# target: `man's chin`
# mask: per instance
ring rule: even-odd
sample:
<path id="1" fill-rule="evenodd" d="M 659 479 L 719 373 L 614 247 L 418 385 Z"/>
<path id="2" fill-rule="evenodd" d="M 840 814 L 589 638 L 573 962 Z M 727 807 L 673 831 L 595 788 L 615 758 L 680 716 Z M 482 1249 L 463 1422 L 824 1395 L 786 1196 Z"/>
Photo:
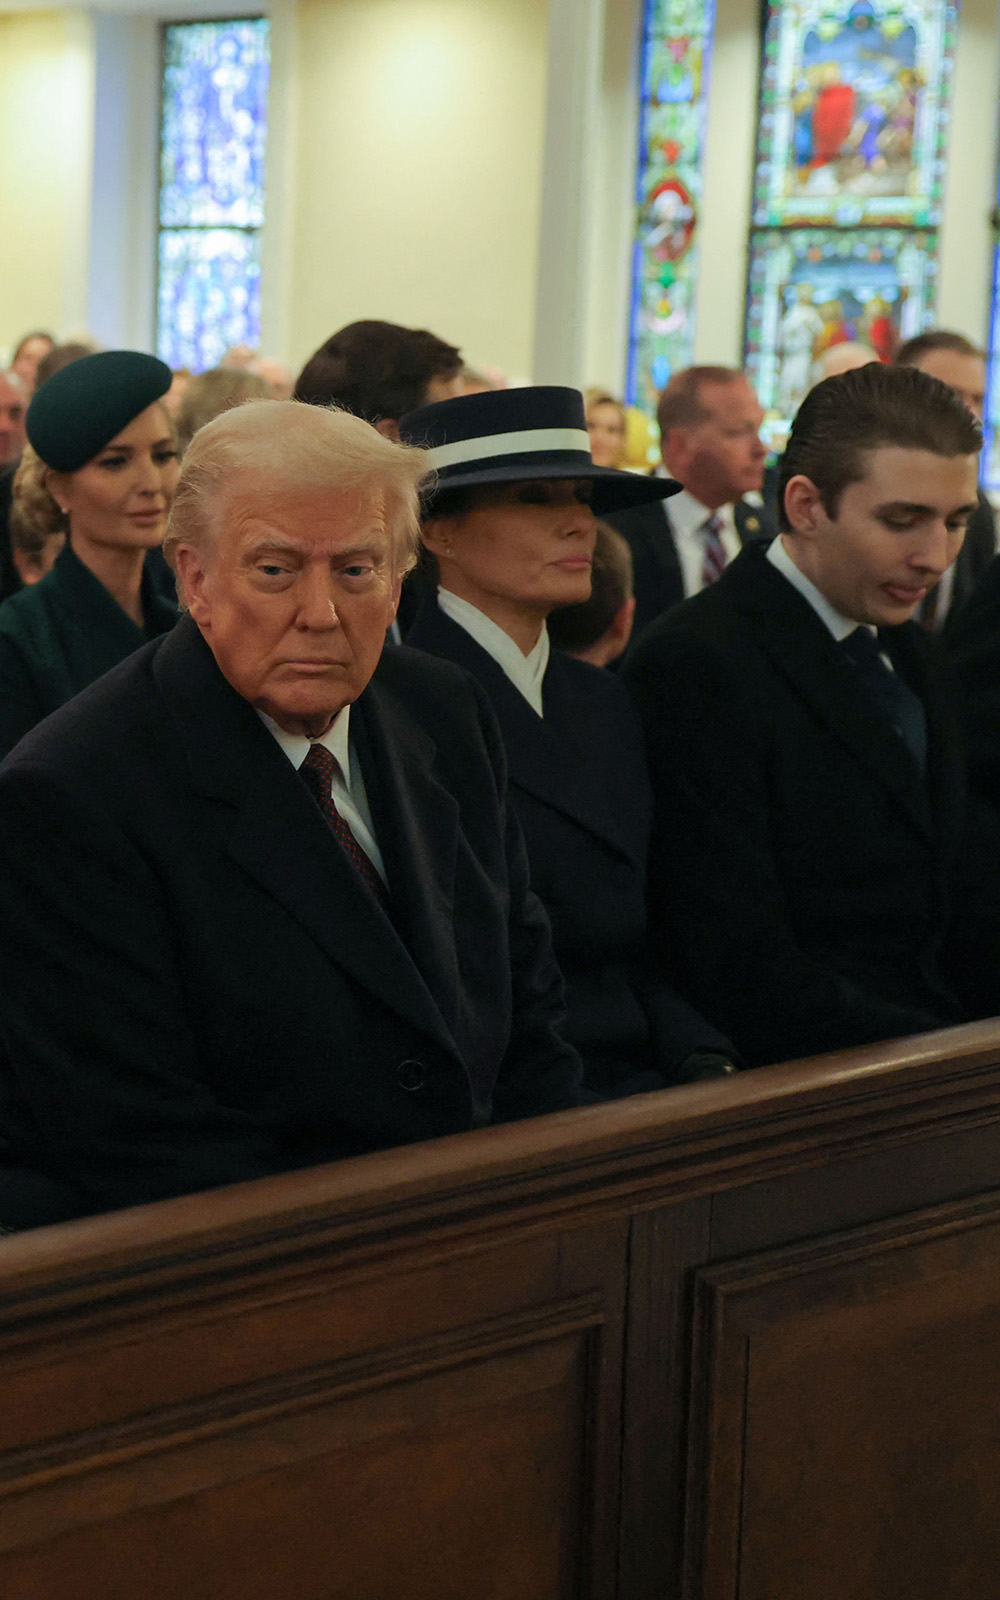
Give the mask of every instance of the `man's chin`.
<path id="1" fill-rule="evenodd" d="M 342 694 L 335 697 L 328 694 L 324 696 L 314 695 L 304 695 L 278 699 L 265 698 L 257 702 L 257 708 L 272 720 L 283 732 L 300 737 L 315 738 L 325 733 L 337 716 L 354 698 L 354 694 Z"/>

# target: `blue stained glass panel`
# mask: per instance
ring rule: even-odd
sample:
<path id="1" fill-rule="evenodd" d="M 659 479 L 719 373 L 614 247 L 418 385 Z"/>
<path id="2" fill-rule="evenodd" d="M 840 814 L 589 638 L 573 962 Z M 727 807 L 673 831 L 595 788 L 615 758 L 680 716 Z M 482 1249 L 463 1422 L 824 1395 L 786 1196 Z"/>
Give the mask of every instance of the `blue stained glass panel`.
<path id="1" fill-rule="evenodd" d="M 259 239 L 256 233 L 234 229 L 161 230 L 159 244 L 158 313 L 158 355 L 174 369 L 185 366 L 197 371 L 218 365 L 227 348 L 241 343 L 255 349 L 260 339 L 260 284 Z"/>
<path id="2" fill-rule="evenodd" d="M 259 227 L 263 224 L 270 24 L 266 18 L 180 24 L 165 27 L 161 131 L 160 225 L 169 228 L 202 226 Z"/>
<path id="3" fill-rule="evenodd" d="M 702 187 L 702 161 L 707 111 L 707 86 L 714 22 L 714 0 L 645 0 L 641 74 L 641 105 L 626 398 L 650 414 L 654 413 L 658 395 L 673 372 L 689 364 L 693 355 L 695 293 L 697 277 L 697 219 Z"/>

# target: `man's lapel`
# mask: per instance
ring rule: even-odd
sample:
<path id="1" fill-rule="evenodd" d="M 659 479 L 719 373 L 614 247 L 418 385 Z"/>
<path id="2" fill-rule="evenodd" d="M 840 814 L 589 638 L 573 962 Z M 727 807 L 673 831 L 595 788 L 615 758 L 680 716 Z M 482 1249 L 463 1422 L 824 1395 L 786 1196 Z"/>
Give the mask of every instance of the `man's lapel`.
<path id="1" fill-rule="evenodd" d="M 229 854 L 266 894 L 287 910 L 335 963 L 392 1009 L 455 1052 L 456 1046 L 426 983 L 388 915 L 379 906 L 341 850 L 301 779 L 251 706 L 226 682 L 193 621 L 185 617 L 159 650 L 153 668 L 187 752 L 192 783 L 199 794 L 228 808 L 230 815 L 220 831 Z M 391 860 L 393 843 L 389 830 L 378 841 Z M 395 874 L 402 889 L 405 874 Z"/>
<path id="2" fill-rule="evenodd" d="M 869 773 L 888 788 L 917 825 L 927 834 L 935 831 L 929 788 L 905 744 L 870 702 L 851 665 L 840 652 L 829 631 L 807 601 L 767 559 L 764 547 L 748 547 L 730 569 L 732 580 L 741 589 L 742 603 L 758 644 L 802 699 L 806 700 Z"/>
<path id="3" fill-rule="evenodd" d="M 454 1018 L 459 995 L 459 973 L 455 943 L 454 910 L 455 872 L 460 821 L 458 802 L 434 775 L 436 747 L 429 735 L 412 721 L 395 695 L 375 678 L 352 710 L 352 756 L 359 760 L 376 835 L 383 856 L 397 925 L 444 1018 Z"/>

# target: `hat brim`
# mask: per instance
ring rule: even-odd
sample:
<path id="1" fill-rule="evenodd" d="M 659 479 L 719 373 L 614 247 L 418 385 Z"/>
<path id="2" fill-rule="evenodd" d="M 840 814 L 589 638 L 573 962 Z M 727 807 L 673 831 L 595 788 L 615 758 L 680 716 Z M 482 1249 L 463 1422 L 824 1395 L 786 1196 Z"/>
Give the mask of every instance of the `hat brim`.
<path id="1" fill-rule="evenodd" d="M 589 480 L 593 482 L 592 510 L 599 516 L 664 500 L 681 491 L 683 485 L 672 479 L 646 476 L 616 469 L 604 468 L 585 462 L 568 463 L 526 459 L 516 463 L 444 473 L 433 480 L 422 496 L 425 514 L 431 513 L 437 500 L 451 489 L 533 481 Z"/>

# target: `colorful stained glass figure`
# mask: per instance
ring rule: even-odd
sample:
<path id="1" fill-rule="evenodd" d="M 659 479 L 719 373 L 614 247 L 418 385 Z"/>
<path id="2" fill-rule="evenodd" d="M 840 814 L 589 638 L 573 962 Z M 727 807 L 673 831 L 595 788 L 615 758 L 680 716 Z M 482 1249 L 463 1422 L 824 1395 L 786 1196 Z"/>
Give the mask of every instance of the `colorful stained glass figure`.
<path id="1" fill-rule="evenodd" d="M 769 0 L 760 94 L 753 219 L 755 226 L 821 224 L 858 228 L 865 225 L 934 226 L 940 219 L 947 128 L 958 17 L 958 6 L 937 0 Z"/>
<path id="2" fill-rule="evenodd" d="M 235 344 L 256 345 L 259 337 L 260 279 L 258 231 L 264 222 L 270 24 L 264 17 L 167 25 L 163 29 L 163 60 L 159 207 L 158 352 L 173 366 L 185 365 L 197 371 L 216 364 L 226 349 Z"/>
<path id="3" fill-rule="evenodd" d="M 919 332 L 931 320 L 936 276 L 937 236 L 931 232 L 884 229 L 804 229 L 762 230 L 751 235 L 745 351 L 746 367 L 768 416 L 767 441 L 779 448 L 798 404 L 816 379 L 816 364 L 825 350 L 848 340 L 869 345 L 882 360 L 889 360 L 898 341 Z"/>
<path id="4" fill-rule="evenodd" d="M 235 229 L 161 229 L 159 246 L 158 329 L 157 354 L 173 368 L 186 367 L 196 372 L 217 366 L 226 350 L 241 343 L 256 348 L 260 337 L 260 284 L 259 239 L 255 231 Z"/>
<path id="5" fill-rule="evenodd" d="M 694 310 L 697 264 L 697 213 L 701 194 L 709 67 L 714 23 L 714 0 L 646 0 L 643 33 L 640 125 L 626 398 L 649 413 L 655 412 L 657 396 L 673 372 L 690 363 L 693 354 Z"/>

